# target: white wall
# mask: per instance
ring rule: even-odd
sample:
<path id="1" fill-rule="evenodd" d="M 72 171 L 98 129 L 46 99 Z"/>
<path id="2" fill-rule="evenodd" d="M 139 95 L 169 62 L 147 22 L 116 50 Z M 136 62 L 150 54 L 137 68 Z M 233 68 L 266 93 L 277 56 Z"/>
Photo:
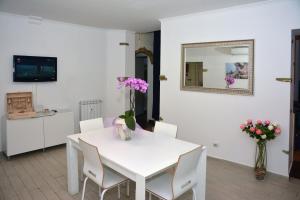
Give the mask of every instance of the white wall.
<path id="1" fill-rule="evenodd" d="M 134 37 L 135 33 L 133 32 L 122 30 L 109 30 L 106 34 L 106 87 L 105 91 L 104 114 L 105 117 L 112 117 L 121 115 L 125 110 L 124 108 L 129 108 L 129 97 L 128 90 L 123 89 L 117 89 L 118 84 L 117 77 L 132 76 L 134 73 L 134 50 L 135 44 Z M 124 45 L 120 46 L 119 42 L 125 42 L 129 43 L 129 46 Z"/>
<path id="2" fill-rule="evenodd" d="M 114 116 L 119 114 L 124 111 L 124 92 L 121 102 L 119 102 L 119 93 L 116 88 L 117 83 L 116 75 L 125 75 L 126 57 L 130 57 L 134 58 L 134 53 L 126 54 L 126 47 L 118 45 L 121 42 L 126 42 L 127 31 L 102 29 L 58 22 L 45 20 L 40 25 L 28 23 L 28 18 L 24 16 L 20 16 L 4 13 L 0 13 L 0 100 L 0 117 L 6 114 L 6 103 L 5 96 L 7 92 L 26 91 L 32 91 L 38 104 L 51 109 L 68 108 L 73 110 L 75 114 L 75 119 L 76 131 L 79 131 L 78 121 L 79 117 L 79 101 L 87 99 L 100 99 L 104 100 L 104 116 Z M 16 54 L 23 55 L 46 56 L 53 56 L 58 58 L 58 81 L 46 83 L 15 83 L 12 81 L 13 63 L 12 56 Z M 3 127 L 0 127 L 0 152 L 1 150 L 1 138 Z"/>
<path id="3" fill-rule="evenodd" d="M 106 39 L 107 40 L 106 45 L 106 50 L 107 48 L 106 55 L 107 58 L 106 63 L 106 75 L 105 73 L 106 81 L 105 101 L 104 104 L 104 116 L 111 116 L 120 115 L 120 111 L 125 105 L 124 90 L 117 90 L 117 77 L 125 76 L 125 68 L 123 64 L 125 63 L 125 46 L 119 46 L 119 42 L 125 40 L 125 31 L 108 31 Z"/>
<path id="4" fill-rule="evenodd" d="M 287 175 L 288 167 L 288 156 L 281 152 L 288 149 L 289 129 L 289 110 L 290 88 L 289 84 L 275 81 L 275 77 L 290 77 L 291 29 L 300 28 L 300 0 L 279 0 L 255 4 L 171 18 L 161 20 L 162 39 L 161 50 L 161 74 L 167 75 L 168 81 L 161 82 L 161 116 L 168 121 L 179 125 L 179 138 L 208 146 L 208 155 L 251 166 L 254 164 L 255 143 L 247 135 L 243 134 L 239 128 L 240 123 L 249 118 L 258 119 L 268 119 L 281 123 L 283 134 L 275 140 L 268 143 L 268 170 L 283 175 Z M 181 52 L 180 45 L 184 43 L 236 40 L 255 39 L 255 86 L 254 96 L 243 96 L 180 91 L 180 74 Z M 214 142 L 220 143 L 218 148 L 211 147 Z"/>
<path id="5" fill-rule="evenodd" d="M 129 43 L 129 47 L 128 45 L 125 50 L 126 52 L 126 58 L 125 75 L 128 77 L 134 77 L 135 75 L 135 38 L 135 32 L 127 31 L 126 32 L 126 42 Z M 129 94 L 128 90 L 125 97 L 126 105 L 126 110 L 130 108 Z"/>

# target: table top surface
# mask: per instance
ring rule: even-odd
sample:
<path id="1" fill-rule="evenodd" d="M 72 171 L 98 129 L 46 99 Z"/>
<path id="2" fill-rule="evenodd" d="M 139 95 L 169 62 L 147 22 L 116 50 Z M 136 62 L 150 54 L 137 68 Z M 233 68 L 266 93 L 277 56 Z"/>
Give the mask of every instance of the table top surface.
<path id="1" fill-rule="evenodd" d="M 113 127 L 108 127 L 103 129 L 79 134 L 74 134 L 67 137 L 77 144 L 79 138 L 95 146 L 97 146 L 101 157 L 110 161 L 134 173 L 145 177 L 149 177 L 177 163 L 180 155 L 188 152 L 200 146 L 196 144 L 150 132 L 139 128 L 137 128 L 131 140 L 125 141 L 121 140 Z"/>

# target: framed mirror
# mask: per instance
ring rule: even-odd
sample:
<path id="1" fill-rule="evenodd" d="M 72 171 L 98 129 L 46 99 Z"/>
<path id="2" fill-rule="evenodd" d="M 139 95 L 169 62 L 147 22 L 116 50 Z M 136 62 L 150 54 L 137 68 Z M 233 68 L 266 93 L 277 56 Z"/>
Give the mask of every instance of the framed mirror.
<path id="1" fill-rule="evenodd" d="M 218 93 L 223 93 L 245 95 L 253 95 L 254 69 L 254 40 L 240 40 L 238 41 L 228 41 L 216 42 L 200 43 L 182 44 L 182 58 L 181 81 L 181 90 L 196 91 Z"/>

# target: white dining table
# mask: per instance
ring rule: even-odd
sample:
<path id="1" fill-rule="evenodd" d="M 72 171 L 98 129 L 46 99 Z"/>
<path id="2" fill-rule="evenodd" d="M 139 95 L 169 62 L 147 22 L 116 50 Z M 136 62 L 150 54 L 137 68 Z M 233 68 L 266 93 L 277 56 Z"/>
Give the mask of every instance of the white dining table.
<path id="1" fill-rule="evenodd" d="M 135 200 L 145 200 L 145 189 L 147 179 L 164 171 L 176 165 L 177 162 L 180 155 L 188 152 L 200 146 L 200 145 L 169 137 L 154 133 L 141 129 L 137 128 L 131 140 L 125 141 L 121 140 L 112 126 L 104 129 L 78 134 L 70 135 L 67 139 L 67 155 L 68 177 L 68 192 L 73 195 L 79 192 L 78 159 L 78 149 L 80 151 L 78 137 L 89 143 L 98 147 L 103 164 L 109 167 L 132 180 L 136 182 L 136 189 Z M 195 187 L 197 200 L 205 200 L 206 172 L 206 149 L 205 149 L 199 161 L 198 170 L 198 182 Z"/>

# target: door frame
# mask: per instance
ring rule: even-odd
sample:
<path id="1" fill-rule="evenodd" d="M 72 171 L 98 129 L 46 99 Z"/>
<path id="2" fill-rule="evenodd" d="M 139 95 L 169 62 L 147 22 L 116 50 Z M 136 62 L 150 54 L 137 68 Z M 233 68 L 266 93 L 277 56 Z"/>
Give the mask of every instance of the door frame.
<path id="1" fill-rule="evenodd" d="M 295 122 L 294 103 L 294 94 L 295 74 L 296 60 L 295 62 L 296 41 L 295 43 L 296 37 L 300 37 L 300 29 L 294 29 L 296 30 L 292 30 L 291 41 L 291 78 L 290 97 L 290 124 L 289 143 L 289 160 L 288 167 L 289 177 L 291 177 L 291 170 L 293 165 L 294 157 L 294 147 L 295 127 Z"/>

